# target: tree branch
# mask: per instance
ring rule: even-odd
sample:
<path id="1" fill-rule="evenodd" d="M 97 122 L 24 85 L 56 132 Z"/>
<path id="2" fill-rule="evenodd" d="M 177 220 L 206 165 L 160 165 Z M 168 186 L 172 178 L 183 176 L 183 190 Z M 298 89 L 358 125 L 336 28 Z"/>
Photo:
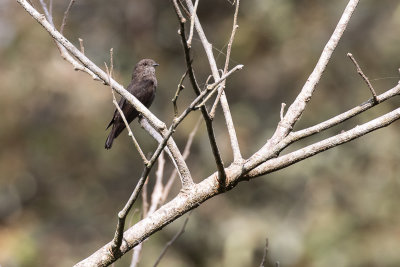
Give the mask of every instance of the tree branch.
<path id="1" fill-rule="evenodd" d="M 255 153 L 248 161 L 245 165 L 244 168 L 248 170 L 252 169 L 268 159 L 275 156 L 278 151 L 276 146 L 283 138 L 287 136 L 301 116 L 311 98 L 316 86 L 318 83 L 333 53 L 333 52 L 342 36 L 357 5 L 360 0 L 350 0 L 343 13 L 335 29 L 328 42 L 324 48 L 320 57 L 313 71 L 307 80 L 298 96 L 288 109 L 286 114 L 283 119 L 279 123 L 273 135 L 262 148 Z"/>
<path id="2" fill-rule="evenodd" d="M 319 142 L 290 153 L 268 161 L 262 164 L 245 175 L 244 178 L 252 178 L 267 174 L 278 170 L 310 157 L 339 145 L 346 143 L 362 136 L 368 133 L 389 125 L 399 119 L 400 119 L 400 108 L 397 109 L 366 123 L 357 126 L 352 129 L 336 135 Z"/>
<path id="3" fill-rule="evenodd" d="M 236 32 L 237 28 L 239 27 L 237 23 L 237 18 L 239 9 L 240 1 L 241 0 L 236 0 L 236 5 L 231 35 L 227 48 L 225 64 L 223 73 L 226 73 L 228 69 L 230 60 L 230 56 L 233 42 Z M 210 114 L 211 118 L 214 118 L 215 116 L 216 109 L 222 95 L 225 84 L 224 85 L 223 83 L 218 92 L 218 95 L 211 109 Z"/>
<path id="4" fill-rule="evenodd" d="M 220 76 L 218 70 L 215 59 L 212 49 L 212 45 L 208 41 L 203 30 L 200 22 L 197 16 L 194 11 L 194 7 L 191 0 L 186 0 L 186 3 L 191 14 L 194 14 L 195 22 L 195 27 L 201 41 L 206 52 L 211 69 L 214 79 L 214 80 L 218 80 Z M 240 164 L 243 160 L 241 154 L 239 145 L 235 129 L 229 107 L 227 99 L 223 92 L 221 98 L 221 103 L 226 123 L 227 126 L 235 163 Z"/>
<path id="5" fill-rule="evenodd" d="M 185 32 L 185 28 L 184 24 L 186 20 L 182 15 L 177 0 L 173 0 L 173 4 L 180 24 L 180 29 L 179 33 L 181 37 L 181 41 L 184 51 L 185 58 L 190 80 L 192 85 L 193 89 L 197 95 L 201 95 L 201 91 L 197 83 L 192 65 L 192 62 L 190 54 L 190 47 L 186 39 Z M 206 123 L 207 132 L 209 140 L 218 171 L 219 175 L 218 175 L 222 189 L 224 187 L 226 176 L 224 168 L 224 164 L 217 144 L 211 119 L 205 106 L 201 106 L 200 109 L 202 113 L 204 119 Z M 195 18 L 193 15 L 191 22 L 195 22 Z"/>

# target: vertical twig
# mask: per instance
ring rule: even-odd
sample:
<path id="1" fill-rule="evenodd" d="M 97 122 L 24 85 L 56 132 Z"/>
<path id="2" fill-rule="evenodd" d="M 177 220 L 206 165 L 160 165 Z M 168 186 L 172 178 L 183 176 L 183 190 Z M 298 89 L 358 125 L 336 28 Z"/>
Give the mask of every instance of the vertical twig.
<path id="1" fill-rule="evenodd" d="M 183 82 L 186 77 L 188 73 L 188 70 L 185 70 L 187 71 L 183 74 L 177 87 L 177 90 L 172 100 L 173 105 L 174 109 L 174 116 L 176 117 L 178 116 L 178 112 L 177 101 L 180 93 L 185 87 L 183 86 Z"/>
<path id="2" fill-rule="evenodd" d="M 66 26 L 67 22 L 67 20 L 70 10 L 72 6 L 75 2 L 75 0 L 71 0 L 65 12 L 64 11 L 64 15 L 60 29 L 60 33 L 62 34 L 65 26 Z"/>
<path id="3" fill-rule="evenodd" d="M 84 39 L 78 38 L 80 46 L 81 53 L 84 54 L 85 54 L 84 45 L 83 44 L 83 40 Z"/>
<path id="4" fill-rule="evenodd" d="M 228 70 L 232 46 L 236 32 L 237 28 L 239 27 L 237 23 L 238 12 L 239 10 L 240 0 L 236 0 L 236 5 L 233 22 L 232 30 L 229 42 L 227 48 L 225 64 L 223 74 L 225 74 Z M 214 118 L 215 116 L 216 109 L 220 100 L 222 94 L 224 89 L 224 83 L 223 86 L 219 89 L 217 97 L 211 109 L 210 114 L 211 118 Z"/>
<path id="5" fill-rule="evenodd" d="M 267 257 L 269 249 L 269 241 L 267 237 L 266 241 L 263 254 L 262 260 L 260 266 L 260 267 L 264 267 L 266 262 Z"/>
<path id="6" fill-rule="evenodd" d="M 154 264 L 153 267 L 156 267 L 160 262 L 162 258 L 166 253 L 168 248 L 182 235 L 185 231 L 186 226 L 189 219 L 190 213 L 189 215 L 185 220 L 183 225 L 179 232 L 175 234 L 175 235 L 165 246 Z"/>
<path id="7" fill-rule="evenodd" d="M 195 126 L 189 135 L 189 136 L 184 149 L 183 156 L 185 160 L 188 158 L 195 134 L 196 134 L 202 120 L 202 117 L 200 116 L 197 121 L 196 125 Z M 176 169 L 174 169 L 167 182 L 164 187 L 163 194 L 161 201 L 161 203 L 164 203 L 169 193 L 173 183 L 178 173 Z"/>
<path id="8" fill-rule="evenodd" d="M 160 155 L 158 158 L 158 168 L 156 172 L 156 180 L 151 197 L 151 203 L 150 207 L 148 211 L 148 215 L 152 214 L 158 207 L 161 202 L 162 197 L 163 193 L 163 185 L 162 181 L 164 173 L 164 169 L 165 163 L 164 154 L 162 151 Z"/>
<path id="9" fill-rule="evenodd" d="M 191 18 L 190 28 L 189 35 L 187 42 L 188 47 L 191 48 L 191 45 L 193 36 L 194 26 L 195 16 L 196 14 L 199 1 L 200 0 L 196 0 L 195 2 L 194 9 L 193 13 L 192 13 L 190 18 Z"/>

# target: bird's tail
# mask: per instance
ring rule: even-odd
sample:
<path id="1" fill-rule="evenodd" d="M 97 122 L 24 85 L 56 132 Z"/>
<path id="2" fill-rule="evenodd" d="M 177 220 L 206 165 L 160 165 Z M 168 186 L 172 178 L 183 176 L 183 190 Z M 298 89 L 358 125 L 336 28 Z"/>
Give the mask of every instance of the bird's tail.
<path id="1" fill-rule="evenodd" d="M 105 145 L 105 149 L 110 149 L 112 146 L 115 136 L 115 127 L 113 127 L 111 131 L 106 140 Z"/>

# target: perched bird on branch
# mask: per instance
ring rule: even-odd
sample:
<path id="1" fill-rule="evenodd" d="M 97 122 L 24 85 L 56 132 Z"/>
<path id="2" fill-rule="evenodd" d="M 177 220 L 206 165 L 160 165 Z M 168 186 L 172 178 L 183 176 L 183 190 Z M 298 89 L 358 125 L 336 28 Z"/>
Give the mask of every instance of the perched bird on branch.
<path id="1" fill-rule="evenodd" d="M 155 67 L 159 65 L 154 60 L 150 59 L 141 59 L 135 66 L 133 70 L 132 79 L 127 89 L 130 93 L 134 95 L 142 104 L 148 108 L 151 105 L 156 93 L 157 82 L 155 74 Z M 114 139 L 118 137 L 121 132 L 125 129 L 125 125 L 120 113 L 115 109 L 113 117 L 106 129 L 108 129 L 112 124 L 112 129 L 105 143 L 105 148 L 109 150 L 112 146 Z M 126 119 L 129 124 L 139 115 L 139 113 L 123 96 L 119 102 L 119 106 L 123 112 Z"/>

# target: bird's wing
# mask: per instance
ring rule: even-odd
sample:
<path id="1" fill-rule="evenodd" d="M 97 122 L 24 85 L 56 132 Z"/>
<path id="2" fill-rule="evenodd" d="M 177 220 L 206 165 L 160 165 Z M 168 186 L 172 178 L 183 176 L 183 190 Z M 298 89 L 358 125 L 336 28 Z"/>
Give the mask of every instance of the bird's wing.
<path id="1" fill-rule="evenodd" d="M 112 120 L 111 120 L 106 129 L 106 130 L 118 119 L 116 118 L 120 116 L 120 115 L 117 109 L 115 109 Z M 119 102 L 119 107 L 120 107 L 122 111 L 124 107 L 126 104 L 126 99 L 123 97 L 122 97 Z"/>
<path id="2" fill-rule="evenodd" d="M 136 89 L 136 93 L 135 95 L 140 102 L 148 108 L 150 106 L 154 99 L 156 89 L 156 85 L 154 81 L 152 80 L 147 79 L 141 81 L 136 84 L 135 85 Z"/>

